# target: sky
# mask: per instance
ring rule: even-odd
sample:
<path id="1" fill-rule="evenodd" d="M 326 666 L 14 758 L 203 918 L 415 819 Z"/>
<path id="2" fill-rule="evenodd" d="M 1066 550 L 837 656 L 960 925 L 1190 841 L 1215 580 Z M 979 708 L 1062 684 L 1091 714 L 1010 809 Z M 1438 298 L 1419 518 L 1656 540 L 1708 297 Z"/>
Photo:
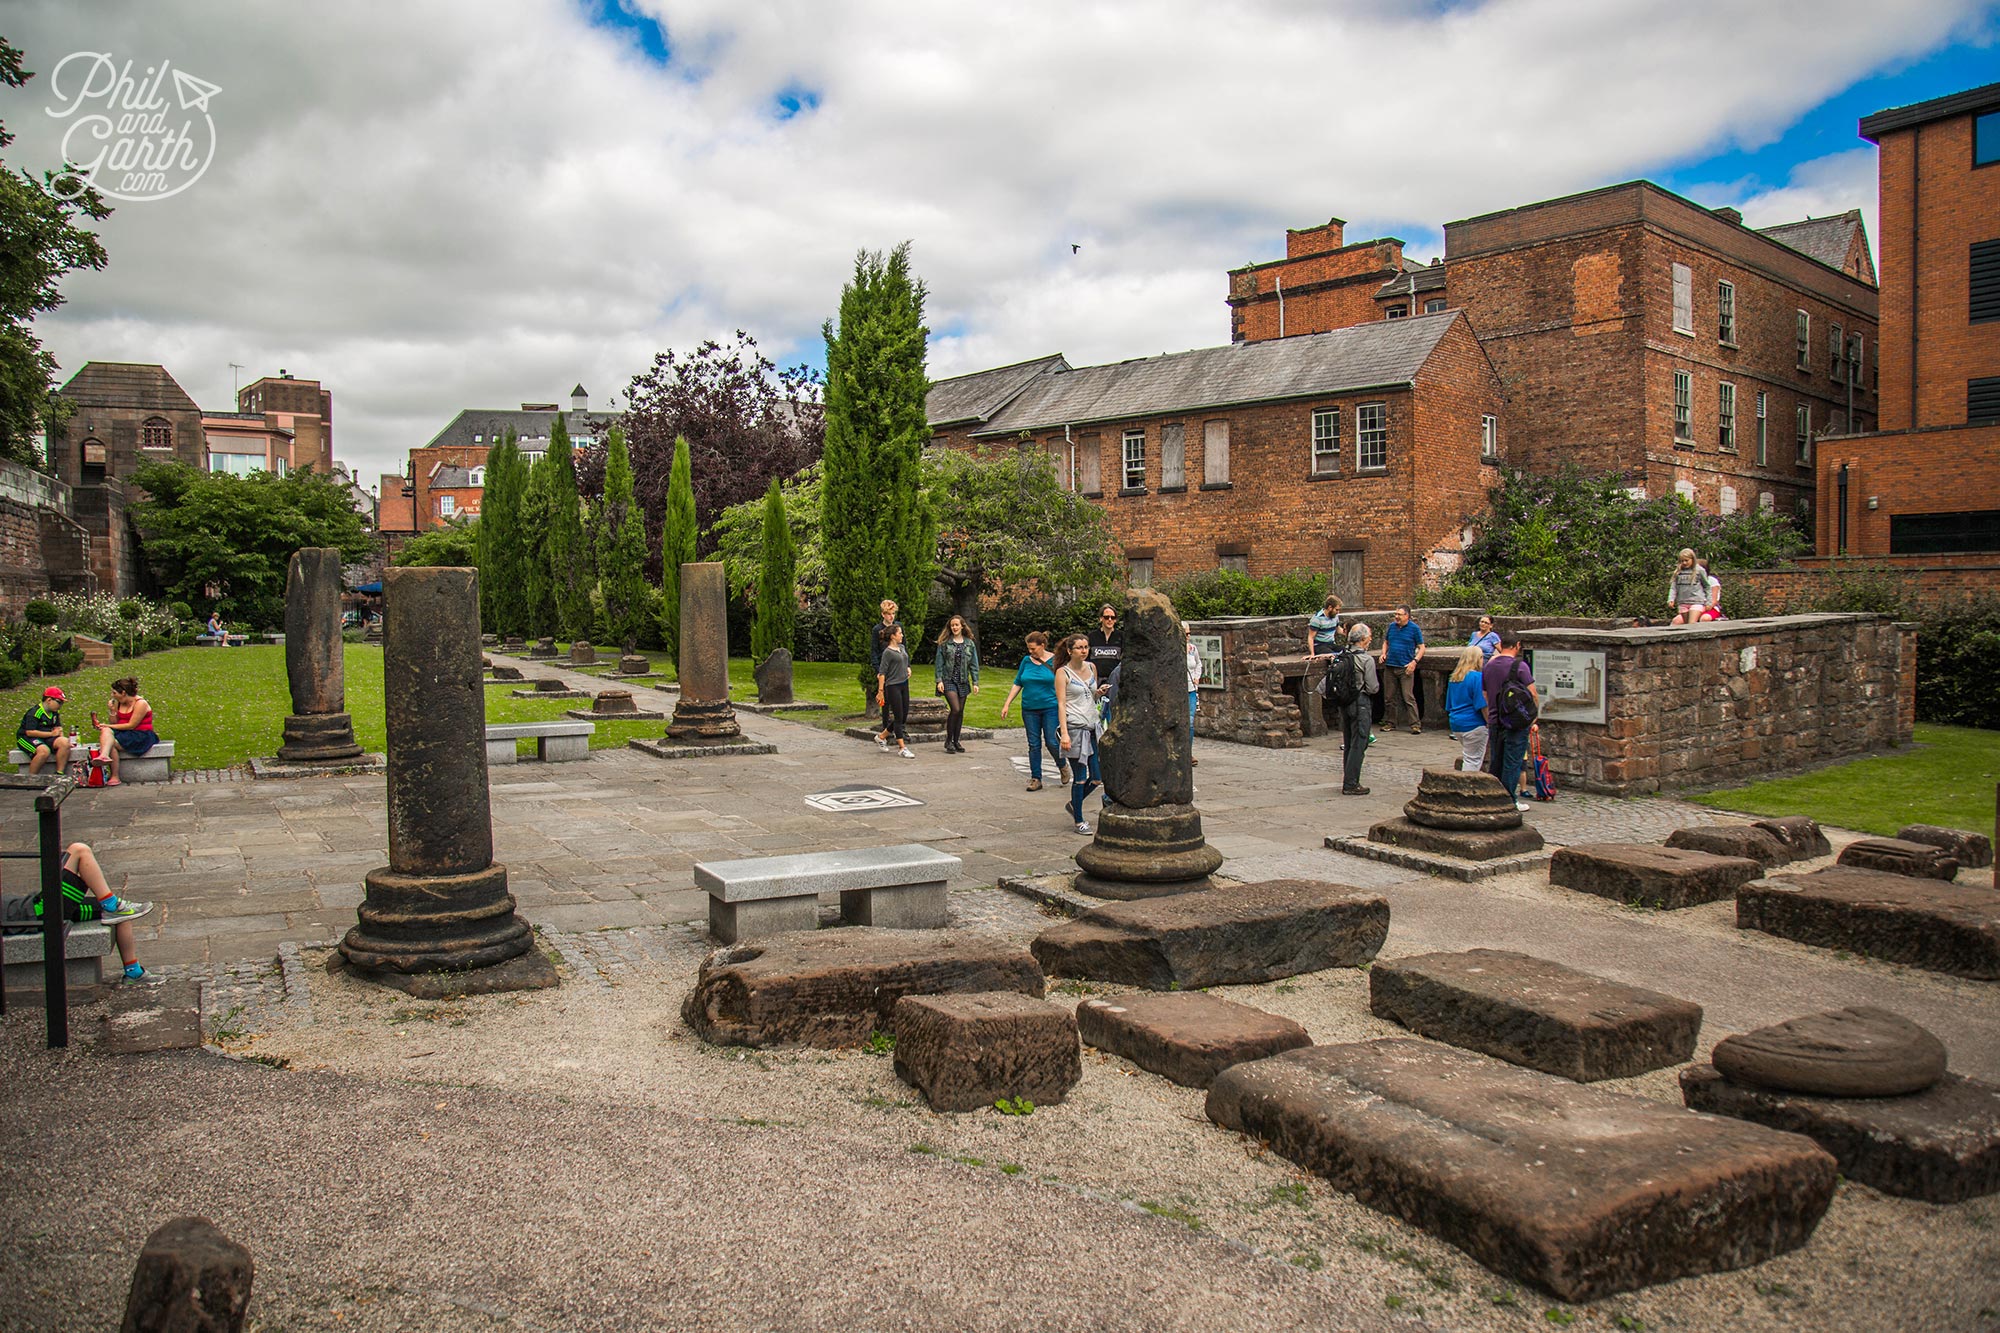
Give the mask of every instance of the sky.
<path id="1" fill-rule="evenodd" d="M 216 0 L 11 0 L 0 25 L 38 77 L 0 98 L 9 166 L 35 169 L 104 154 L 97 179 L 129 195 L 101 226 L 109 267 L 66 279 L 67 304 L 36 324 L 67 376 L 90 360 L 160 362 L 204 408 L 229 409 L 235 384 L 284 369 L 332 389 L 336 456 L 372 484 L 465 409 L 561 400 L 580 382 L 601 408 L 660 352 L 747 329 L 779 364 L 824 364 L 823 329 L 860 252 L 908 242 L 926 290 L 933 378 L 1061 351 L 1078 366 L 1228 342 L 1227 269 L 1282 256 L 1285 230 L 1345 218 L 1349 241 L 1396 235 L 1416 260 L 1441 255 L 1444 222 L 1643 176 L 1758 227 L 1860 207 L 1875 236 L 1876 151 L 1854 132 L 1859 116 L 2000 80 L 2000 0 L 1286 0 L 891 4 L 884 0 L 351 0 L 316 6 Z"/>

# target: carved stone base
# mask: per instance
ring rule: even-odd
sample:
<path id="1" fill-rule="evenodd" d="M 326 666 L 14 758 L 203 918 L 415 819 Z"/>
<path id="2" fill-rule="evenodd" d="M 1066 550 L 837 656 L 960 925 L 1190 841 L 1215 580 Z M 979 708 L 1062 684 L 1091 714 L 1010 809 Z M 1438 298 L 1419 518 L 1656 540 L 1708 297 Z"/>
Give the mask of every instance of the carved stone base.
<path id="1" fill-rule="evenodd" d="M 366 898 L 358 910 L 358 924 L 342 939 L 338 950 L 350 966 L 364 971 L 409 974 L 464 971 L 497 965 L 533 950 L 532 928 L 516 914 L 504 866 L 496 864 L 476 872 L 454 875 L 409 875 L 383 867 L 365 875 Z"/>
<path id="2" fill-rule="evenodd" d="M 554 988 L 560 983 L 552 961 L 537 949 L 530 948 L 527 952 L 499 964 L 462 971 L 407 973 L 367 969 L 346 965 L 339 969 L 356 978 L 395 989 L 419 999 L 439 1000 L 471 995 Z"/>
<path id="3" fill-rule="evenodd" d="M 1222 854 L 1205 843 L 1198 810 L 1192 805 L 1164 805 L 1134 811 L 1113 803 L 1101 812 L 1093 842 L 1074 854 L 1082 873 L 1072 882 L 1076 890 L 1098 897 L 1120 900 L 1165 896 L 1216 887 L 1210 876 L 1222 863 Z"/>
<path id="4" fill-rule="evenodd" d="M 742 736 L 733 707 L 727 700 L 712 702 L 693 702 L 684 697 L 675 704 L 673 720 L 667 728 L 667 738 L 684 742 L 713 742 L 734 740 Z"/>
<path id="5" fill-rule="evenodd" d="M 283 728 L 284 741 L 277 753 L 277 758 L 287 763 L 335 763 L 354 760 L 363 753 L 355 738 L 350 714 L 341 712 L 315 715 L 288 715 Z"/>

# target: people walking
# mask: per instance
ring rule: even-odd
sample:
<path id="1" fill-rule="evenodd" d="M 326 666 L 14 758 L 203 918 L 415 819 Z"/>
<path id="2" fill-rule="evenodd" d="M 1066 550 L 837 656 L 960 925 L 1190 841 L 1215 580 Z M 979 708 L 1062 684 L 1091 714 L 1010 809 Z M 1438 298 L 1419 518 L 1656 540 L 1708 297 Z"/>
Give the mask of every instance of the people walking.
<path id="1" fill-rule="evenodd" d="M 944 753 L 966 753 L 962 744 L 962 731 L 965 707 L 970 695 L 978 691 L 979 662 L 976 643 L 967 631 L 963 618 L 956 614 L 950 616 L 937 641 L 933 665 L 935 690 L 947 703 L 946 732 L 944 742 Z"/>
<path id="2" fill-rule="evenodd" d="M 877 626 L 871 627 L 870 642 L 870 668 L 880 674 L 880 663 L 883 650 L 888 646 L 892 633 L 904 629 L 897 617 L 898 605 L 894 600 L 884 598 L 880 604 L 881 619 Z M 885 747 L 890 735 L 886 725 L 887 718 L 883 729 L 877 733 L 877 744 Z"/>
<path id="3" fill-rule="evenodd" d="M 1489 730 L 1487 768 L 1495 774 L 1518 809 L 1527 810 L 1530 805 L 1518 798 L 1517 787 L 1532 735 L 1538 734 L 1539 700 L 1531 668 L 1520 657 L 1519 631 L 1510 629 L 1502 632 L 1501 646 L 1483 669 L 1482 680 Z"/>
<path id="4" fill-rule="evenodd" d="M 1498 648 L 1500 639 L 1495 629 L 1491 615 L 1483 614 L 1479 617 L 1477 631 L 1467 640 L 1470 646 L 1480 648 L 1482 655 L 1481 662 L 1489 660 Z"/>
<path id="5" fill-rule="evenodd" d="M 1413 621 L 1410 607 L 1405 603 L 1396 608 L 1392 622 L 1385 630 L 1382 657 L 1383 688 L 1386 692 L 1384 721 L 1390 731 L 1396 729 L 1398 715 L 1406 714 L 1411 734 L 1421 734 L 1416 689 L 1417 664 L 1425 654 L 1423 630 Z"/>
<path id="6" fill-rule="evenodd" d="M 1483 681 L 1484 653 L 1476 643 L 1460 650 L 1460 660 L 1449 679 L 1446 694 L 1446 707 L 1450 734 L 1461 743 L 1462 757 L 1455 765 L 1460 771 L 1477 772 L 1483 768 L 1489 737 Z"/>
<path id="7" fill-rule="evenodd" d="M 901 624 L 892 626 L 889 637 L 880 654 L 877 669 L 877 704 L 882 708 L 883 734 L 878 736 L 878 746 L 886 750 L 888 737 L 893 736 L 897 743 L 900 758 L 915 759 L 908 746 L 907 722 L 909 707 L 910 666 Z"/>
<path id="8" fill-rule="evenodd" d="M 1708 596 L 1707 577 L 1698 564 L 1693 549 L 1683 548 L 1678 554 L 1676 567 L 1670 579 L 1668 603 L 1675 613 L 1670 625 L 1694 624 L 1707 605 Z"/>
<path id="9" fill-rule="evenodd" d="M 1367 795 L 1370 789 L 1360 784 L 1363 762 L 1370 742 L 1373 721 L 1372 696 L 1380 687 L 1376 658 L 1369 651 L 1373 631 L 1365 624 L 1356 624 L 1350 629 L 1348 653 L 1335 656 L 1329 667 L 1329 700 L 1339 706 L 1344 748 L 1342 795 Z M 1334 672 L 1352 672 L 1356 675 L 1348 681 L 1335 681 Z M 1350 689 L 1353 695 L 1346 703 L 1339 702 Z"/>
<path id="10" fill-rule="evenodd" d="M 1013 682 L 998 714 L 1004 722 L 1013 700 L 1020 697 L 1027 740 L 1030 778 L 1025 790 L 1034 791 L 1042 789 L 1042 756 L 1045 745 L 1056 745 L 1059 733 L 1058 700 L 1055 688 L 1055 660 L 1048 650 L 1047 636 L 1042 631 L 1033 631 L 1025 637 L 1026 654 L 1017 668 Z"/>
<path id="11" fill-rule="evenodd" d="M 1088 834 L 1093 830 L 1083 817 L 1083 803 L 1099 786 L 1101 778 L 1097 756 L 1099 679 L 1097 669 L 1090 659 L 1091 645 L 1087 635 L 1075 634 L 1063 641 L 1056 675 L 1057 692 L 1060 701 L 1059 740 L 1072 777 L 1068 807 L 1077 833 Z"/>

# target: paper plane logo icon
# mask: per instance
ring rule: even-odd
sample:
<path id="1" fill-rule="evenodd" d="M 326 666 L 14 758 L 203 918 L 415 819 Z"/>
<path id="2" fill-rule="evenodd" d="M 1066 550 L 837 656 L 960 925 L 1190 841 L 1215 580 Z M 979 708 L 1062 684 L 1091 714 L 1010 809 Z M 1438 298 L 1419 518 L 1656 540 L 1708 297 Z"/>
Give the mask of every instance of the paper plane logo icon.
<path id="1" fill-rule="evenodd" d="M 219 85 L 203 80 L 177 68 L 172 71 L 181 108 L 207 112 L 209 99 L 221 91 Z"/>

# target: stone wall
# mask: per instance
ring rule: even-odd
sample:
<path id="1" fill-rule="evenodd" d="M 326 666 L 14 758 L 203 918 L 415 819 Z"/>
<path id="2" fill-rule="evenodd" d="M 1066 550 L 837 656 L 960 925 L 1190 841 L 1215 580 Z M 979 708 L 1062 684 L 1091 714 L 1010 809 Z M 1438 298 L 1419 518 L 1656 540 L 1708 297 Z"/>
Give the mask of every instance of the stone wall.
<path id="1" fill-rule="evenodd" d="M 57 592 L 89 592 L 95 588 L 90 534 L 71 517 L 71 488 L 53 478 L 10 463 L 0 462 L 0 617 L 18 617 L 27 601 Z"/>
<path id="2" fill-rule="evenodd" d="M 1604 725 L 1552 720 L 1542 727 L 1543 749 L 1562 787 L 1619 794 L 1728 785 L 1909 741 L 1915 721 L 1916 626 L 1879 616 L 1826 614 L 1763 618 L 1692 627 L 1609 630 L 1543 629 L 1523 632 L 1523 648 L 1605 653 L 1607 721 Z"/>
<path id="3" fill-rule="evenodd" d="M 1223 641 L 1224 670 L 1221 688 L 1208 679 L 1198 691 L 1195 731 L 1197 735 L 1272 748 L 1302 746 L 1306 728 L 1298 703 L 1298 678 L 1304 667 L 1305 616 L 1235 617 L 1188 622 L 1192 635 L 1220 635 Z M 1287 690 L 1288 667 L 1291 689 Z"/>
<path id="4" fill-rule="evenodd" d="M 1772 569 L 1720 572 L 1724 585 L 1753 589 L 1764 598 L 1764 609 L 1773 614 L 1804 612 L 1816 602 L 1850 589 L 1882 587 L 1895 593 L 1907 613 L 1928 615 L 1951 611 L 1973 601 L 2000 597 L 2000 555 L 1987 553 L 1838 558 L 1806 557 L 1793 566 Z"/>

